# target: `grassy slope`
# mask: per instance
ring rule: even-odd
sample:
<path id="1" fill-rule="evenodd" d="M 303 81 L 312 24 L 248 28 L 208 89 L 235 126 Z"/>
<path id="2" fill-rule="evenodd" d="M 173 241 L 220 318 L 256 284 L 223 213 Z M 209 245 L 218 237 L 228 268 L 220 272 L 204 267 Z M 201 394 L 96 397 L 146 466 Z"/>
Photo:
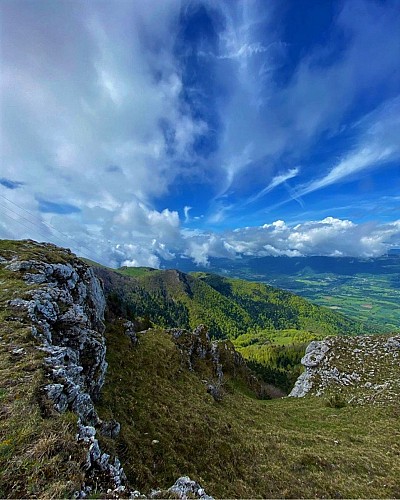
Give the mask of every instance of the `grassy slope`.
<path id="1" fill-rule="evenodd" d="M 127 276 L 135 277 L 142 276 L 150 272 L 156 271 L 156 269 L 149 267 L 122 267 L 117 270 L 117 271 L 126 276 Z"/>
<path id="2" fill-rule="evenodd" d="M 397 404 L 384 408 L 348 406 L 340 409 L 326 407 L 323 400 L 315 398 L 258 401 L 237 381 L 230 381 L 225 399 L 218 404 L 207 394 L 199 376 L 181 366 L 179 353 L 169 337 L 161 332 L 144 334 L 138 347 L 134 348 L 117 323 L 107 325 L 108 354 L 109 367 L 100 410 L 104 418 L 113 416 L 123 424 L 117 443 L 104 438 L 104 444 L 118 453 L 132 482 L 145 491 L 157 486 L 169 486 L 179 475 L 188 474 L 202 483 L 211 495 L 222 497 L 400 497 L 400 491 L 400 417 L 400 410 Z M 29 289 L 16 273 L 7 272 L 0 267 L 0 397 L 1 401 L 0 438 L 0 497 L 69 497 L 82 481 L 83 448 L 75 442 L 76 417 L 69 413 L 61 416 L 52 412 L 40 398 L 40 388 L 47 382 L 42 367 L 42 353 L 36 349 L 26 319 L 21 315 L 20 321 L 10 320 L 10 316 L 17 317 L 19 313 L 7 309 L 6 302 L 12 297 L 21 297 Z M 0 254 L 17 254 L 23 258 L 38 258 L 56 262 L 68 261 L 68 255 L 58 250 L 44 251 L 32 244 L 15 242 L 1 242 Z M 13 355 L 12 349 L 24 347 L 26 355 Z"/>
<path id="3" fill-rule="evenodd" d="M 107 331 L 109 370 L 100 405 L 100 412 L 104 418 L 114 417 L 123 425 L 117 443 L 104 440 L 111 450 L 117 452 L 124 464 L 128 477 L 141 491 L 146 492 L 155 487 L 166 488 L 180 475 L 187 475 L 201 483 L 208 493 L 216 497 L 267 498 L 296 497 L 379 498 L 400 497 L 400 408 L 395 405 L 384 408 L 370 406 L 337 408 L 327 407 L 322 398 L 285 399 L 266 401 L 257 400 L 245 391 L 241 385 L 231 380 L 228 384 L 228 392 L 222 402 L 216 403 L 207 392 L 197 373 L 190 372 L 181 365 L 179 352 L 169 336 L 161 331 L 151 331 L 140 335 L 140 344 L 134 348 L 117 323 L 108 324 Z"/>
<path id="4" fill-rule="evenodd" d="M 47 383 L 43 369 L 43 353 L 37 350 L 27 321 L 22 313 L 8 308 L 6 303 L 13 298 L 21 298 L 29 289 L 17 273 L 8 271 L 0 266 L 0 471 L 0 497 L 60 497 L 69 496 L 80 487 L 83 477 L 80 465 L 85 459 L 83 447 L 76 442 L 76 415 L 69 413 L 62 415 L 57 414 L 41 399 L 41 388 Z M 47 252 L 28 242 L 0 241 L 0 256 L 8 256 L 17 255 L 24 259 L 36 258 L 50 262 L 65 262 L 69 256 L 60 251 Z M 13 349 L 24 348 L 24 354 L 13 354 Z"/>
<path id="5" fill-rule="evenodd" d="M 312 387 L 309 394 L 318 394 L 321 389 L 324 394 L 331 394 L 344 401 L 353 401 L 360 405 L 366 402 L 372 402 L 376 405 L 384 405 L 399 401 L 400 387 L 400 366 L 399 361 L 400 355 L 399 348 L 387 346 L 387 342 L 391 340 L 395 342 L 400 342 L 400 336 L 384 335 L 349 337 L 334 337 L 327 339 L 330 349 L 318 366 L 318 371 L 312 375 Z M 356 374 L 358 378 L 343 383 L 342 376 Z M 334 372 L 339 375 L 335 377 L 328 376 Z"/>

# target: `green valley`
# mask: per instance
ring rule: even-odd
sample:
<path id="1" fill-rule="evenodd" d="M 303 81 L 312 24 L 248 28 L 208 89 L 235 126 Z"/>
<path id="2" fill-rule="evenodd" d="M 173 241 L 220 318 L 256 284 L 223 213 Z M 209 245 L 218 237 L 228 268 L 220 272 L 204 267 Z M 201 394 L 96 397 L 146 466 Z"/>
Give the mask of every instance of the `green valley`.
<path id="1" fill-rule="evenodd" d="M 234 339 L 244 334 L 258 335 L 261 331 L 269 335 L 271 340 L 283 339 L 283 343 L 288 343 L 290 337 L 303 341 L 315 336 L 319 337 L 334 334 L 355 334 L 363 332 L 361 324 L 326 308 L 315 305 L 294 294 L 260 283 L 255 283 L 237 279 L 231 279 L 208 273 L 194 273 L 190 275 L 174 270 L 156 270 L 141 272 L 132 271 L 132 267 L 115 272 L 97 267 L 96 272 L 104 281 L 106 290 L 115 290 L 113 284 L 118 283 L 119 295 L 118 300 L 135 316 L 145 316 L 159 326 L 193 328 L 199 323 L 206 323 L 212 337 Z"/>
<path id="2" fill-rule="evenodd" d="M 290 391 L 302 369 L 300 362 L 308 342 L 312 340 L 321 339 L 328 335 L 353 335 L 365 333 L 361 322 L 354 321 L 328 308 L 318 306 L 297 295 L 264 284 L 229 278 L 203 272 L 188 274 L 175 270 L 157 270 L 149 268 L 122 268 L 116 271 L 97 266 L 96 272 L 103 281 L 109 302 L 118 315 L 141 319 L 141 325 L 192 329 L 202 322 L 208 327 L 211 337 L 215 339 L 231 339 L 238 350 L 249 362 L 253 370 L 266 381 L 274 384 L 286 393 Z"/>

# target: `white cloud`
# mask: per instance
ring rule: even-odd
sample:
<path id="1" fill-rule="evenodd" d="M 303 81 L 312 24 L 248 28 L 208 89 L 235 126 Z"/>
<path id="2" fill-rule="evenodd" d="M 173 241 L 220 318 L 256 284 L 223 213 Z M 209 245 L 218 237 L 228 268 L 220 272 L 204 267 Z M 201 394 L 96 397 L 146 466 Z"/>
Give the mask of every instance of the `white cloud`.
<path id="1" fill-rule="evenodd" d="M 186 255 L 190 256 L 196 263 L 206 265 L 210 257 L 221 257 L 236 258 L 242 255 L 258 257 L 270 255 L 303 256 L 319 255 L 332 256 L 351 256 L 368 257 L 382 255 L 392 246 L 400 246 L 400 221 L 380 225 L 375 223 L 356 224 L 349 220 L 343 220 L 332 217 L 327 217 L 319 221 L 311 221 L 290 226 L 281 220 L 261 226 L 240 228 L 220 234 L 211 233 L 191 234 L 186 238 Z"/>
<path id="2" fill-rule="evenodd" d="M 348 111 L 353 110 L 361 100 L 367 100 L 373 88 L 385 95 L 393 95 L 398 89 L 399 73 L 398 56 L 400 44 L 399 13 L 395 2 L 382 3 L 370 1 L 352 0 L 336 4 L 337 14 L 333 22 L 331 36 L 305 53 L 285 83 L 280 83 L 282 65 L 290 71 L 292 62 L 287 60 L 287 46 L 284 33 L 280 31 L 281 12 L 273 2 L 264 2 L 262 9 L 258 3 L 238 2 L 227 10 L 224 3 L 221 8 L 226 19 L 226 29 L 220 36 L 221 53 L 237 54 L 243 46 L 243 56 L 248 52 L 244 49 L 258 42 L 264 47 L 271 47 L 268 51 L 255 53 L 250 57 L 239 57 L 231 59 L 225 64 L 221 64 L 219 76 L 228 96 L 221 104 L 220 115 L 224 121 L 223 134 L 218 155 L 219 162 L 225 168 L 225 178 L 219 196 L 238 188 L 245 172 L 251 173 L 259 163 L 264 164 L 259 174 L 271 179 L 279 175 L 279 158 L 287 153 L 294 158 L 300 157 L 324 134 L 337 134 Z M 263 40 L 259 41 L 262 14 L 268 14 L 268 18 L 262 20 Z M 250 160 L 241 153 L 247 149 L 251 151 Z M 337 39 L 346 41 L 338 52 Z M 307 174 L 305 167 L 302 173 Z"/>
<path id="3" fill-rule="evenodd" d="M 230 59 L 245 58 L 250 57 L 253 55 L 263 53 L 269 50 L 269 46 L 263 46 L 259 41 L 254 43 L 245 43 L 239 47 L 235 46 L 231 47 L 231 51 L 217 55 L 217 59 Z"/>
<path id="4" fill-rule="evenodd" d="M 116 2 L 79 2 L 43 0 L 39 2 L 1 2 L 2 71 L 0 104 L 2 147 L 1 177 L 19 182 L 17 190 L 0 185 L 3 216 L 0 221 L 0 237 L 47 239 L 110 265 L 125 263 L 158 266 L 161 261 L 183 253 L 204 264 L 210 256 L 281 254 L 290 255 L 339 252 L 344 255 L 377 255 L 398 238 L 398 225 L 351 225 L 334 218 L 293 227 L 281 222 L 219 234 L 182 232 L 178 212 L 163 205 L 161 200 L 175 181 L 199 176 L 203 182 L 217 180 L 217 200 L 212 200 L 210 222 L 220 222 L 234 206 L 224 194 L 240 185 L 240 180 L 259 162 L 265 187 L 255 195 L 255 200 L 300 174 L 298 167 L 283 171 L 278 159 L 286 152 L 294 159 L 324 131 L 334 131 L 353 101 L 371 88 L 395 80 L 399 66 L 394 48 L 398 34 L 393 28 L 397 20 L 390 3 L 386 10 L 373 3 L 346 2 L 336 24 L 350 39 L 341 56 L 329 59 L 329 47 L 314 51 L 301 61 L 287 84 L 279 86 L 275 78 L 286 53 L 273 3 L 262 2 L 264 19 L 258 2 L 206 2 L 213 10 L 219 10 L 225 23 L 218 40 L 221 50 L 214 76 L 221 95 L 215 102 L 215 112 L 221 121 L 217 149 L 208 159 L 197 159 L 193 144 L 209 131 L 206 119 L 194 118 L 181 96 L 184 89 L 181 61 L 177 59 L 176 47 L 182 3 L 177 0 Z M 399 155 L 399 109 L 390 105 L 357 126 L 365 132 L 358 144 L 325 174 L 298 189 L 301 194 L 335 183 Z M 40 211 L 40 199 L 77 209 L 67 215 Z M 190 206 L 183 207 L 185 222 L 189 221 Z M 201 209 L 207 213 L 207 199 Z M 263 40 L 258 38 L 262 26 Z"/>
<path id="5" fill-rule="evenodd" d="M 7 2 L 2 4 L 2 63 L 0 111 L 1 115 L 2 155 L 1 176 L 25 183 L 21 189 L 9 190 L 0 185 L 1 191 L 19 206 L 10 205 L 0 225 L 1 237 L 49 239 L 87 254 L 93 249 L 103 260 L 112 259 L 109 248 L 119 243 L 128 245 L 137 238 L 145 247 L 156 237 L 159 246 L 150 250 L 167 256 L 167 248 L 179 235 L 179 217 L 175 211 L 152 209 L 153 200 L 166 193 L 176 177 L 187 175 L 182 162 L 195 159 L 192 149 L 194 141 L 206 131 L 206 123 L 192 118 L 181 102 L 182 80 L 180 64 L 174 54 L 174 45 L 179 26 L 180 2 L 166 0 L 162 2 L 133 2 L 94 3 L 58 1 L 55 9 L 53 1 L 43 0 L 39 6 L 30 2 Z M 38 199 L 76 207 L 81 212 L 66 216 L 40 212 Z M 170 129 L 169 143 L 165 137 L 163 125 Z M 147 259 L 142 250 L 141 263 Z"/>
<path id="6" fill-rule="evenodd" d="M 190 218 L 189 213 L 192 208 L 191 206 L 184 206 L 184 212 L 185 222 L 188 222 Z"/>

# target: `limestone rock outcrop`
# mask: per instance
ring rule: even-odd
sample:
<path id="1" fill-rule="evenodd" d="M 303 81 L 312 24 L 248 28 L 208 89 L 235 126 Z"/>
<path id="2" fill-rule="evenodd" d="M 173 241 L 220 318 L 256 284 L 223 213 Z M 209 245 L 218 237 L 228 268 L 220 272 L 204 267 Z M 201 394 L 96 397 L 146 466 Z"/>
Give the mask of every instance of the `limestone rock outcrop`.
<path id="1" fill-rule="evenodd" d="M 188 498 L 198 498 L 204 500 L 213 500 L 213 497 L 209 496 L 201 486 L 196 482 L 192 480 L 187 476 L 183 476 L 176 481 L 173 486 L 168 489 L 168 492 L 173 493 L 177 495 L 179 499 L 185 500 Z"/>
<path id="2" fill-rule="evenodd" d="M 77 416 L 77 430 L 76 439 L 86 447 L 86 462 L 81 465 L 86 471 L 86 481 L 74 495 L 75 499 L 101 493 L 109 498 L 147 498 L 138 491 L 131 489 L 119 459 L 102 451 L 97 438 L 98 434 L 114 439 L 120 433 L 120 424 L 116 420 L 102 421 L 97 413 L 95 406 L 103 387 L 107 371 L 104 316 L 106 303 L 101 282 L 90 268 L 67 249 L 63 249 L 51 244 L 40 244 L 28 240 L 25 244 L 35 254 L 35 258 L 21 258 L 16 254 L 0 258 L 0 265 L 29 285 L 8 302 L 8 309 L 15 312 L 15 321 L 25 317 L 37 342 L 37 348 L 44 353 L 43 364 L 48 383 L 43 386 L 43 396 L 49 400 L 57 412 L 73 411 Z M 190 370 L 196 358 L 210 357 L 215 364 L 216 381 L 222 381 L 223 375 L 218 356 L 218 351 L 210 341 L 205 327 L 201 326 L 186 337 L 181 346 L 186 353 Z M 197 483 L 186 477 L 181 477 L 165 492 L 183 499 L 196 497 L 205 500 L 212 500 Z M 140 325 L 127 320 L 124 324 L 125 333 L 135 347 L 138 342 L 137 332 Z M 13 356 L 24 355 L 24 349 L 13 348 Z M 177 343 L 184 332 L 178 330 L 173 333 Z"/>
<path id="3" fill-rule="evenodd" d="M 60 413 L 70 409 L 78 415 L 78 430 L 77 439 L 88 447 L 86 466 L 88 478 L 100 474 L 105 484 L 111 486 L 112 490 L 122 488 L 126 478 L 118 459 L 111 461 L 110 456 L 101 452 L 96 435 L 97 430 L 113 437 L 119 432 L 119 424 L 115 422 L 102 422 L 97 413 L 94 404 L 99 397 L 105 379 L 107 368 L 104 332 L 104 314 L 106 303 L 101 284 L 91 268 L 78 259 L 68 249 L 61 249 L 49 244 L 41 245 L 31 242 L 51 254 L 53 250 L 64 252 L 64 262 L 55 262 L 34 259 L 24 260 L 14 257 L 9 260 L 3 259 L 2 263 L 7 270 L 17 273 L 31 288 L 21 297 L 12 299 L 8 304 L 10 308 L 24 311 L 31 324 L 32 333 L 39 343 L 38 348 L 45 353 L 44 364 L 49 382 L 43 389 L 44 393 L 53 403 L 55 409 Z M 90 492 L 90 486 L 84 485 L 82 491 L 77 493 L 77 497 L 83 497 Z"/>
<path id="4" fill-rule="evenodd" d="M 314 395 L 319 396 L 335 394 L 340 394 L 345 403 L 363 404 L 367 402 L 378 404 L 385 404 L 398 401 L 398 395 L 400 391 L 399 369 L 400 351 L 400 335 L 391 335 L 360 336 L 348 337 L 329 337 L 321 341 L 314 341 L 310 343 L 302 360 L 305 370 L 300 376 L 289 396 L 294 397 L 302 397 L 308 395 Z"/>

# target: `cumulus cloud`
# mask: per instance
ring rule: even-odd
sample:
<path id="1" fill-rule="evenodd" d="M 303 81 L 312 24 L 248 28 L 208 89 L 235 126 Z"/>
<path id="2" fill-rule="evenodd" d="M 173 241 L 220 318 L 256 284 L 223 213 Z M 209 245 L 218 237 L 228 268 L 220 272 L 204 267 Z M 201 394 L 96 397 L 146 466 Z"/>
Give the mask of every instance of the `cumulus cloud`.
<path id="1" fill-rule="evenodd" d="M 191 145 L 204 126 L 181 108 L 179 96 L 182 89 L 181 70 L 173 55 L 174 34 L 178 30 L 179 3 L 166 1 L 161 3 L 121 2 L 113 4 L 58 2 L 55 10 L 52 2 L 44 0 L 39 7 L 28 2 L 8 2 L 2 5 L 2 134 L 4 138 L 4 168 L 33 186 L 35 176 L 48 187 L 50 172 L 54 169 L 61 174 L 51 186 L 51 194 L 66 195 L 72 181 L 85 197 L 94 196 L 102 186 L 99 173 L 112 164 L 117 165 L 125 182 L 124 191 L 146 199 L 165 190 L 180 168 L 166 156 L 166 144 L 161 122 L 172 128 L 174 147 L 181 156 L 190 152 Z M 151 32 L 151 44 L 146 38 Z"/>
<path id="2" fill-rule="evenodd" d="M 188 240 L 188 247 L 186 254 L 199 264 L 207 265 L 209 257 L 221 257 L 236 258 L 242 255 L 258 257 L 267 256 L 308 256 L 312 255 L 372 257 L 381 255 L 387 251 L 391 246 L 400 244 L 400 220 L 387 224 L 380 225 L 375 223 L 356 224 L 349 220 L 343 220 L 332 217 L 327 217 L 319 221 L 311 221 L 289 226 L 282 220 L 256 227 L 245 227 L 221 234 L 210 234 L 192 235 Z"/>
<path id="3" fill-rule="evenodd" d="M 39 5 L 28 2 L 6 2 L 2 4 L 1 39 L 2 44 L 1 109 L 2 160 L 0 188 L 6 209 L 1 225 L 1 236 L 47 238 L 78 249 L 110 246 L 124 242 L 128 244 L 138 236 L 146 246 L 156 237 L 160 245 L 169 245 L 176 236 L 180 219 L 175 211 L 153 209 L 153 200 L 166 193 L 177 177 L 186 175 L 188 162 L 194 161 L 193 144 L 206 131 L 206 124 L 192 115 L 182 102 L 182 69 L 174 54 L 174 46 L 179 27 L 180 3 L 168 0 L 161 2 L 73 3 L 63 0 L 56 3 L 44 0 Z"/>

